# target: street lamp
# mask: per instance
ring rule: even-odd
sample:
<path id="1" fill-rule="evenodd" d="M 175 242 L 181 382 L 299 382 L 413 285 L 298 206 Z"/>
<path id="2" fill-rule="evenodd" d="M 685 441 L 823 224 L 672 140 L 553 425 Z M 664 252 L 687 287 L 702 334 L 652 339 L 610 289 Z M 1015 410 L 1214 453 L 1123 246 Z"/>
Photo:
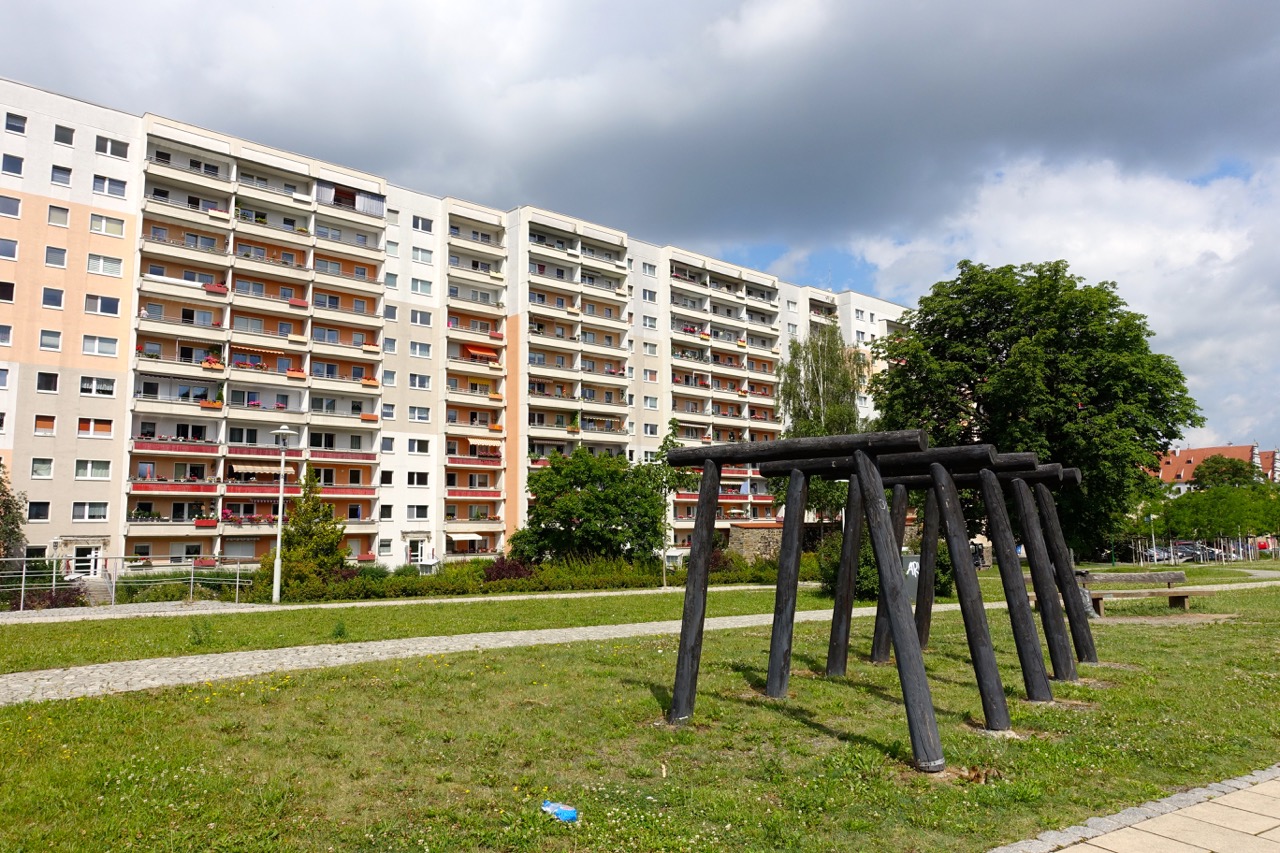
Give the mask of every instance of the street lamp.
<path id="1" fill-rule="evenodd" d="M 284 519 L 284 502 L 285 464 L 289 439 L 298 434 L 293 430 L 283 425 L 270 433 L 276 437 L 280 448 L 279 493 L 277 509 L 277 525 L 273 575 L 272 602 L 276 604 L 281 602 L 282 548 L 282 535 Z"/>
<path id="2" fill-rule="evenodd" d="M 1156 544 L 1156 540 L 1154 528 L 1154 520 L 1157 516 L 1154 514 L 1149 514 L 1148 519 L 1151 525 L 1152 551 L 1152 557 L 1153 563 L 1158 563 L 1158 553 Z"/>

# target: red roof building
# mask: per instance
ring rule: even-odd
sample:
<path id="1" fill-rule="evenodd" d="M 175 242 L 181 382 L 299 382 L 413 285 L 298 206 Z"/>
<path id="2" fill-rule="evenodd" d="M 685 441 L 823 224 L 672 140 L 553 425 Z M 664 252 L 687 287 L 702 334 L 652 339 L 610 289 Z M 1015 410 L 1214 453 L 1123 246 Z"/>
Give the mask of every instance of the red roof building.
<path id="1" fill-rule="evenodd" d="M 1274 480 L 1276 450 L 1260 453 L 1257 444 L 1250 445 L 1232 445 L 1174 450 L 1165 454 L 1159 462 L 1158 473 L 1162 482 L 1173 486 L 1177 494 L 1182 494 L 1191 488 L 1195 478 L 1195 471 L 1199 464 L 1209 457 L 1218 456 L 1245 461 L 1250 463 L 1270 480 Z M 1268 457 L 1270 465 L 1264 465 L 1263 456 Z"/>

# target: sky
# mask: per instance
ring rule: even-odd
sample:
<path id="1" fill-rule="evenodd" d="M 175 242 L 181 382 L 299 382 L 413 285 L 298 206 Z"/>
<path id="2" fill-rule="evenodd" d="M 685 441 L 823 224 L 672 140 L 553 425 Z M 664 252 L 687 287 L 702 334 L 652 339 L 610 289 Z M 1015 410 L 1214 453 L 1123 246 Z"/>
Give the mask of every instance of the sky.
<path id="1" fill-rule="evenodd" d="M 1065 259 L 1086 282 L 1113 281 L 1130 308 L 1149 317 L 1153 348 L 1176 358 L 1207 420 L 1178 446 L 1258 442 L 1266 449 L 1280 447 L 1280 366 L 1272 341 L 1280 305 L 1280 3 L 1140 0 L 1071 3 L 784 0 L 453 2 L 282 0 L 105 4 L 0 0 L 5 39 L 0 76 L 133 113 L 152 112 L 379 174 L 404 187 L 507 209 L 527 203 L 616 227 L 643 241 L 683 246 L 768 271 L 792 282 L 870 293 L 909 306 L 964 259 L 995 265 Z"/>

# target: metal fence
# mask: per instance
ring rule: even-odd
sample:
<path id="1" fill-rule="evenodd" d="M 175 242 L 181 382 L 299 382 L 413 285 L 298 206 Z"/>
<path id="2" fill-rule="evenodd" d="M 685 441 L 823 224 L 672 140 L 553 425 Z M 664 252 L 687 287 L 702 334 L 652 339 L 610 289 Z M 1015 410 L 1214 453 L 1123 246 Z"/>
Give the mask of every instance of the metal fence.
<path id="1" fill-rule="evenodd" d="M 0 597 L 9 607 L 20 611 L 36 607 L 59 606 L 58 592 L 79 589 L 93 603 L 115 604 L 132 600 L 139 590 L 164 584 L 184 583 L 187 587 L 186 601 L 195 600 L 197 586 L 212 589 L 234 588 L 234 601 L 239 602 L 241 588 L 251 584 L 251 575 L 259 567 L 256 560 L 200 555 L 160 559 L 131 556 L 106 556 L 96 553 L 48 558 L 0 558 Z"/>

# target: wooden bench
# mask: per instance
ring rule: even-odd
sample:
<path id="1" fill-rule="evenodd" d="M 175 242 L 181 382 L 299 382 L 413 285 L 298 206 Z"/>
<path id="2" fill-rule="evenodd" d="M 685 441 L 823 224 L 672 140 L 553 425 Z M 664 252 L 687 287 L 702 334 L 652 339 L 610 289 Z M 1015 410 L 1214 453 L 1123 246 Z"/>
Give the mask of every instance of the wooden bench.
<path id="1" fill-rule="evenodd" d="M 1088 592 L 1092 608 L 1099 617 L 1105 616 L 1105 600 L 1155 598 L 1164 597 L 1168 599 L 1169 607 L 1186 611 L 1190 609 L 1190 597 L 1212 595 L 1215 591 L 1175 588 L 1173 584 L 1187 582 L 1185 571 L 1163 571 L 1135 573 L 1102 573 L 1076 572 L 1079 585 Z M 1163 583 L 1167 586 L 1163 589 L 1102 590 L 1088 589 L 1091 583 Z M 1037 605 L 1034 591 L 1029 590 L 1029 599 L 1033 607 Z M 1030 575 L 1024 575 L 1026 582 L 1031 583 Z"/>

